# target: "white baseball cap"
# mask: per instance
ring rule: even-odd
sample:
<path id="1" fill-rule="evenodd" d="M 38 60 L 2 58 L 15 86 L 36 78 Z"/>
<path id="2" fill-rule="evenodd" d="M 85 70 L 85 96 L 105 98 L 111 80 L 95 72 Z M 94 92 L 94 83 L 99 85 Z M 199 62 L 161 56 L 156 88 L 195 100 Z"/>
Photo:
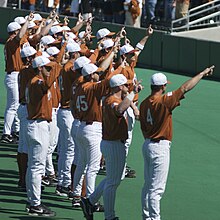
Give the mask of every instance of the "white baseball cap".
<path id="1" fill-rule="evenodd" d="M 46 23 L 46 25 L 50 24 L 52 21 L 52 19 L 48 19 Z M 56 20 L 53 24 L 53 26 L 55 26 L 59 25 L 59 22 L 57 21 Z"/>
<path id="2" fill-rule="evenodd" d="M 111 39 L 107 39 L 102 42 L 103 46 L 102 48 L 105 49 L 112 47 L 113 47 L 114 43 L 115 42 Z"/>
<path id="3" fill-rule="evenodd" d="M 58 54 L 60 51 L 57 47 L 54 46 L 52 47 L 47 48 L 46 52 L 51 56 Z"/>
<path id="4" fill-rule="evenodd" d="M 7 32 L 13 32 L 17 30 L 21 29 L 21 25 L 19 23 L 15 22 L 12 22 L 8 24 L 7 28 Z"/>
<path id="5" fill-rule="evenodd" d="M 34 14 L 34 21 L 42 21 L 42 17 L 39 13 L 35 13 L 37 14 Z"/>
<path id="6" fill-rule="evenodd" d="M 51 57 L 50 56 L 46 51 L 43 51 L 42 53 L 42 57 L 43 56 L 47 58 Z"/>
<path id="7" fill-rule="evenodd" d="M 110 84 L 110 86 L 111 88 L 123 85 L 127 83 L 128 81 L 126 77 L 122 74 L 115 74 L 117 75 L 112 76 L 109 82 Z"/>
<path id="8" fill-rule="evenodd" d="M 82 56 L 80 57 L 75 60 L 73 70 L 79 69 L 83 67 L 85 65 L 90 63 L 92 61 L 85 56 Z"/>
<path id="9" fill-rule="evenodd" d="M 78 36 L 80 39 L 84 38 L 86 32 L 84 31 L 80 31 L 82 32 L 79 32 Z"/>
<path id="10" fill-rule="evenodd" d="M 56 26 L 52 26 L 49 31 L 49 34 L 52 35 L 59 33 L 63 31 L 63 28 L 61 26 L 57 25 Z"/>
<path id="11" fill-rule="evenodd" d="M 160 73 L 156 73 L 152 75 L 150 81 L 151 85 L 164 85 L 168 83 L 168 84 L 170 83 L 167 79 L 167 78 L 164 74 L 159 72 Z"/>
<path id="12" fill-rule="evenodd" d="M 47 45 L 55 42 L 55 40 L 52 36 L 48 35 L 44 36 L 41 38 L 41 43 L 44 43 L 42 44 Z"/>
<path id="13" fill-rule="evenodd" d="M 103 38 L 107 36 L 111 36 L 115 34 L 115 32 L 110 32 L 107 28 L 103 28 L 99 30 L 98 30 L 96 34 L 96 37 L 99 41 L 102 37 Z"/>
<path id="14" fill-rule="evenodd" d="M 37 51 L 31 46 L 26 46 L 28 47 L 24 47 L 21 51 L 21 56 L 22 58 L 31 56 L 37 53 Z"/>
<path id="15" fill-rule="evenodd" d="M 68 43 L 66 46 L 66 51 L 71 52 L 79 52 L 81 49 L 79 45 L 80 44 L 75 43 L 71 42 L 73 43 Z"/>
<path id="16" fill-rule="evenodd" d="M 34 21 L 30 21 L 28 24 L 28 29 L 32 28 L 37 27 L 37 26 Z"/>
<path id="17" fill-rule="evenodd" d="M 81 71 L 83 76 L 86 76 L 92 74 L 96 72 L 100 72 L 102 69 L 97 67 L 95 64 L 89 63 L 90 64 L 85 64 L 82 69 L 82 71 Z"/>
<path id="18" fill-rule="evenodd" d="M 66 32 L 67 36 L 72 39 L 76 39 L 78 37 L 72 32 Z"/>
<path id="19" fill-rule="evenodd" d="M 63 31 L 70 31 L 71 30 L 70 27 L 66 26 L 65 24 L 64 26 L 62 26 Z"/>
<path id="20" fill-rule="evenodd" d="M 33 68 L 41 67 L 47 65 L 47 66 L 51 66 L 50 63 L 51 65 L 51 61 L 47 58 L 43 56 L 38 56 L 33 60 L 32 64 Z"/>
<path id="21" fill-rule="evenodd" d="M 120 55 L 131 53 L 138 51 L 136 50 L 129 44 L 126 44 L 124 45 L 120 48 Z"/>
<path id="22" fill-rule="evenodd" d="M 26 21 L 27 20 L 23 17 L 21 16 L 17 17 L 13 20 L 16 22 L 21 25 L 25 23 Z"/>

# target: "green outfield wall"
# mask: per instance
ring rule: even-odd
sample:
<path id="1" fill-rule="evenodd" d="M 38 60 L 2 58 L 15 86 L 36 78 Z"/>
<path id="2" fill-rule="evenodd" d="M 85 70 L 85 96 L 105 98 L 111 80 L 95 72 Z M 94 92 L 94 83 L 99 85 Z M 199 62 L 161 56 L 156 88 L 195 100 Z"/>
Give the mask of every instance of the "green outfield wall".
<path id="1" fill-rule="evenodd" d="M 216 66 L 215 73 L 215 79 L 220 80 L 220 67 L 218 59 L 219 59 L 220 43 L 216 42 L 201 40 L 194 39 L 171 35 L 165 32 L 155 30 L 153 36 L 149 40 L 141 54 L 139 58 L 138 66 L 144 67 L 166 71 L 171 71 L 186 75 L 193 75 L 198 72 L 202 70 L 206 67 L 214 64 Z M 5 43 L 8 36 L 7 33 L 7 27 L 8 23 L 12 21 L 17 16 L 26 16 L 29 12 L 24 10 L 20 10 L 8 8 L 0 8 L 0 19 L 1 23 L 0 34 L 0 39 L 1 43 Z M 138 41 L 145 35 L 146 31 L 144 28 L 135 28 L 126 26 L 126 30 L 132 45 L 135 46 Z M 97 30 L 104 27 L 108 28 L 112 31 L 116 32 L 120 30 L 122 26 L 117 24 L 106 23 L 95 21 L 93 23 L 93 34 L 97 33 Z M 76 22 L 76 18 L 70 18 L 70 22 L 69 25 L 70 27 L 74 26 Z M 43 17 L 47 17 L 47 13 L 41 13 Z M 63 16 L 60 16 L 61 23 L 63 19 Z"/>

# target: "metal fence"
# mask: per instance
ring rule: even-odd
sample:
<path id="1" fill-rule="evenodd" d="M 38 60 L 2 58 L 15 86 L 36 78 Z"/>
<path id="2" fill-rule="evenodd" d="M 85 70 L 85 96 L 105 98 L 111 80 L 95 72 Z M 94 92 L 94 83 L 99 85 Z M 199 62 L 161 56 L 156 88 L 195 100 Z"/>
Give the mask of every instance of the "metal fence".
<path id="1" fill-rule="evenodd" d="M 189 30 L 202 28 L 214 26 L 218 26 L 220 23 L 220 0 L 214 0 L 214 1 L 207 3 L 191 9 L 188 10 L 187 16 L 179 19 L 173 20 L 171 23 L 171 32 L 176 32 Z"/>

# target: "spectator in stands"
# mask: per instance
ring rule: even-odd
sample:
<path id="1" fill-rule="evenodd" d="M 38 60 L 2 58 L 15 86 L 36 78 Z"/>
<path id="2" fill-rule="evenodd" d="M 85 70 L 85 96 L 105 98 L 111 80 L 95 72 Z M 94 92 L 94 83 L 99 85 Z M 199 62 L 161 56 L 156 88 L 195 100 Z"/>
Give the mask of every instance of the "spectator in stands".
<path id="1" fill-rule="evenodd" d="M 155 7 L 156 9 L 157 0 L 145 0 L 146 11 L 147 15 L 147 23 L 152 24 L 156 23 L 155 22 Z"/>
<path id="2" fill-rule="evenodd" d="M 112 4 L 110 0 L 104 0 L 104 3 L 102 5 L 102 9 L 105 23 L 106 22 L 113 22 L 113 13 Z"/>
<path id="3" fill-rule="evenodd" d="M 86 20 L 91 17 L 92 17 L 92 9 L 90 1 L 86 0 L 80 0 L 79 3 L 80 1 L 79 7 L 79 11 L 82 15 L 84 20 Z"/>
<path id="4" fill-rule="evenodd" d="M 53 10 L 54 9 L 56 9 L 58 12 L 60 0 L 49 0 L 51 1 L 47 0 L 43 0 L 42 9 L 44 12 L 49 12 Z"/>
<path id="5" fill-rule="evenodd" d="M 175 1 L 176 5 L 176 11 L 175 16 L 176 14 L 175 18 L 177 19 L 182 18 L 186 16 L 187 16 L 188 10 L 189 10 L 190 0 L 177 0 Z"/>
<path id="6" fill-rule="evenodd" d="M 113 20 L 115 23 L 124 24 L 125 22 L 125 17 L 124 4 L 124 0 L 112 0 L 111 3 L 112 10 L 113 16 Z"/>
<path id="7" fill-rule="evenodd" d="M 79 0 L 72 0 L 71 5 L 71 7 L 70 12 L 72 16 L 77 17 L 78 17 L 79 11 Z"/>
<path id="8" fill-rule="evenodd" d="M 174 19 L 175 19 L 175 7 L 176 5 L 174 0 L 165 0 L 164 3 L 164 20 L 166 21 L 170 21 Z"/>
<path id="9" fill-rule="evenodd" d="M 7 0 L 1 0 L 0 3 L 0 7 L 7 7 Z"/>
<path id="10" fill-rule="evenodd" d="M 26 10 L 35 11 L 35 8 L 36 0 L 22 0 L 21 3 L 21 8 Z"/>
<path id="11" fill-rule="evenodd" d="M 126 25 L 130 25 L 134 27 L 140 27 L 141 22 L 142 8 L 143 3 L 142 0 L 126 0 L 124 1 L 125 17 L 125 23 Z"/>

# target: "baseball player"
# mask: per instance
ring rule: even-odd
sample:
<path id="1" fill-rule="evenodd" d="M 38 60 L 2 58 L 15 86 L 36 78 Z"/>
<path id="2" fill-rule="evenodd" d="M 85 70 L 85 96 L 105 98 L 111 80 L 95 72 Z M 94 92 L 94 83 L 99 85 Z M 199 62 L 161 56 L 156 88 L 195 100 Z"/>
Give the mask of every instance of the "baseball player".
<path id="1" fill-rule="evenodd" d="M 0 142 L 7 143 L 12 143 L 13 141 L 12 135 L 13 133 L 18 141 L 19 125 L 19 121 L 17 117 L 17 110 L 19 105 L 18 82 L 18 75 L 22 67 L 22 62 L 20 52 L 22 39 L 24 36 L 27 29 L 29 23 L 33 18 L 33 13 L 30 13 L 25 23 L 22 27 L 16 22 L 12 22 L 8 24 L 7 29 L 9 36 L 4 48 L 6 68 L 5 83 L 6 88 L 7 92 L 7 102 L 4 117 L 5 121 L 4 123 L 3 134 Z M 14 131 L 12 131 L 12 127 L 14 124 Z"/>
<path id="2" fill-rule="evenodd" d="M 41 203 L 41 179 L 45 172 L 46 159 L 48 151 L 48 147 L 50 144 L 50 129 L 49 125 L 52 119 L 52 94 L 50 90 L 51 87 L 59 75 L 59 71 L 56 71 L 57 64 L 50 61 L 49 59 L 42 56 L 39 56 L 34 59 L 32 65 L 37 75 L 29 82 L 26 92 L 26 97 L 28 113 L 27 133 L 28 147 L 28 166 L 26 178 L 26 183 L 28 202 L 30 205 L 28 213 L 34 216 L 55 216 L 55 212 L 51 211 L 51 210 Z"/>
<path id="3" fill-rule="evenodd" d="M 31 65 L 37 51 L 32 47 L 31 46 L 27 47 L 26 47 L 21 50 L 21 57 L 24 64 L 24 66 L 21 70 L 19 74 L 19 102 L 20 104 L 17 111 L 20 122 L 19 140 L 18 147 L 17 160 L 19 172 L 19 177 L 18 186 L 22 191 L 26 191 L 26 183 L 25 179 L 27 167 L 28 155 L 28 149 L 26 136 L 27 116 L 27 110 L 25 94 L 26 87 L 28 83 L 36 74 Z"/>
<path id="4" fill-rule="evenodd" d="M 111 94 L 104 99 L 103 106 L 103 125 L 101 146 L 101 150 L 106 162 L 106 178 L 101 182 L 93 193 L 86 199 L 82 197 L 81 204 L 86 220 L 93 220 L 93 207 L 95 203 L 99 200 L 101 195 L 103 195 L 105 218 L 107 220 L 118 220 L 119 218 L 115 216 L 115 212 L 114 208 L 116 195 L 116 190 L 120 183 L 126 161 L 126 148 L 125 143 L 128 137 L 128 127 L 126 110 L 130 105 L 133 100 L 134 96 L 134 92 L 133 91 L 127 95 L 128 91 L 128 83 L 130 83 L 124 75 L 120 74 L 115 74 L 117 75 L 112 76 L 110 80 Z M 126 96 L 123 100 L 121 99 Z"/>
<path id="5" fill-rule="evenodd" d="M 79 51 L 80 53 L 80 46 L 76 43 L 71 43 L 73 44 L 68 43 L 66 47 L 66 55 L 69 59 L 65 65 L 59 78 L 59 83 L 61 94 L 61 107 L 58 112 L 58 126 L 60 130 L 59 139 L 59 147 L 58 170 L 58 184 L 55 193 L 61 196 L 67 196 L 71 190 L 71 177 L 70 173 L 71 167 L 74 157 L 74 144 L 73 139 L 71 135 L 71 129 L 73 121 L 73 117 L 70 110 L 70 104 L 71 86 L 74 81 L 80 76 L 72 70 L 74 61 L 80 56 Z"/>
<path id="6" fill-rule="evenodd" d="M 169 168 L 170 156 L 170 149 L 172 138 L 172 112 L 176 107 L 180 105 L 180 100 L 184 98 L 184 94 L 194 88 L 203 77 L 212 75 L 214 66 L 207 68 L 183 84 L 177 90 L 164 94 L 168 85 L 167 77 L 162 73 L 156 73 L 151 76 L 151 94 L 140 104 L 140 123 L 142 132 L 145 139 L 142 150 L 144 161 L 144 176 L 145 182 L 142 191 L 142 212 L 143 220 L 160 220 L 160 200 L 165 190 Z"/>
<path id="7" fill-rule="evenodd" d="M 109 79 L 114 73 L 109 72 L 109 75 L 106 76 L 106 79 L 99 82 L 99 77 L 98 73 L 102 69 L 99 69 L 96 65 L 92 64 L 83 65 L 82 74 L 84 78 L 84 82 L 78 84 L 72 95 L 72 102 L 76 107 L 77 114 L 81 123 L 78 129 L 76 137 L 76 141 L 79 148 L 79 159 L 74 176 L 74 196 L 80 196 L 82 192 L 77 191 L 79 183 L 86 166 L 87 166 L 86 175 L 86 195 L 88 196 L 94 191 L 95 187 L 95 180 L 100 167 L 100 163 L 101 157 L 100 147 L 102 127 L 102 114 L 101 109 L 102 97 L 109 93 Z M 116 50 L 115 48 L 109 56 L 101 65 L 103 71 L 105 71 L 109 66 L 114 56 Z"/>
<path id="8" fill-rule="evenodd" d="M 128 43 L 121 47 L 120 50 L 120 54 L 121 58 L 126 60 L 126 63 L 125 68 L 123 68 L 121 73 L 128 79 L 133 81 L 133 82 L 137 81 L 137 79 L 136 74 L 134 69 L 136 65 L 139 56 L 149 38 L 153 33 L 153 29 L 150 25 L 146 30 L 146 34 L 137 44 L 135 48 L 134 48 Z M 138 94 L 136 94 L 133 102 L 132 102 L 130 107 L 126 110 L 128 115 L 128 126 L 129 124 L 128 131 L 128 138 L 126 141 L 127 153 L 128 155 L 129 148 L 131 144 L 132 139 L 132 135 L 135 122 L 135 118 L 139 118 L 139 110 L 137 109 L 138 99 Z M 123 174 L 122 179 L 126 176 L 127 177 L 135 177 L 135 171 L 127 168 Z M 133 84 L 129 84 L 129 91 L 130 93 L 133 89 Z"/>

